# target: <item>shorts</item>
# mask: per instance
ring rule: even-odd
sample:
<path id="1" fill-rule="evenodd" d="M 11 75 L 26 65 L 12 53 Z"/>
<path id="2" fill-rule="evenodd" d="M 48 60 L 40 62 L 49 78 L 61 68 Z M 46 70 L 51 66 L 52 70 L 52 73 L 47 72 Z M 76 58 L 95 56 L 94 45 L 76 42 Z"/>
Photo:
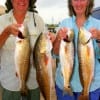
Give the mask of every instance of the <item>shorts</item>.
<path id="1" fill-rule="evenodd" d="M 2 100 L 21 100 L 22 97 L 20 94 L 20 92 L 16 91 L 10 91 L 6 89 L 3 88 L 2 95 Z M 40 91 L 38 87 L 37 89 L 29 90 L 29 92 L 27 96 L 23 97 L 23 99 L 22 100 L 40 100 Z"/>
<path id="2" fill-rule="evenodd" d="M 78 98 L 81 93 L 79 92 L 73 92 L 73 96 L 69 96 L 68 94 L 64 94 L 62 90 L 57 86 L 56 87 L 57 100 L 78 100 Z M 100 100 L 100 88 L 96 90 L 89 93 L 89 96 L 90 100 Z"/>

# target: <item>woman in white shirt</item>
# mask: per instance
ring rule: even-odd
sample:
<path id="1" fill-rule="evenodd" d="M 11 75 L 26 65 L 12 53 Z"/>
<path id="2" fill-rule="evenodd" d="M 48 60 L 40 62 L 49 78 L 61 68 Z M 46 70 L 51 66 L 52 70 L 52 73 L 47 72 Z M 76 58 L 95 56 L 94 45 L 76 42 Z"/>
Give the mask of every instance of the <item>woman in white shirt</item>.
<path id="1" fill-rule="evenodd" d="M 29 30 L 30 42 L 31 48 L 33 48 L 36 40 L 40 33 L 44 30 L 45 26 L 43 21 L 40 16 L 36 13 L 35 8 L 35 6 L 36 0 L 8 0 L 6 1 L 7 13 L 1 16 L 0 17 L 0 60 L 1 58 L 0 65 L 1 69 L 0 70 L 0 81 L 3 88 L 3 91 L 2 100 L 20 100 L 21 96 L 20 93 L 19 84 L 19 80 L 15 73 L 16 73 L 14 59 L 14 54 L 15 44 L 16 38 L 18 35 L 20 24 L 27 24 L 28 30 Z M 30 58 L 30 70 L 28 78 L 27 84 L 29 91 L 29 92 L 26 98 L 28 99 L 26 100 L 33 100 L 34 97 L 34 100 L 40 100 L 40 93 L 36 79 L 36 72 L 34 67 L 33 66 L 33 60 L 31 55 Z M 31 54 L 32 56 L 32 51 Z"/>

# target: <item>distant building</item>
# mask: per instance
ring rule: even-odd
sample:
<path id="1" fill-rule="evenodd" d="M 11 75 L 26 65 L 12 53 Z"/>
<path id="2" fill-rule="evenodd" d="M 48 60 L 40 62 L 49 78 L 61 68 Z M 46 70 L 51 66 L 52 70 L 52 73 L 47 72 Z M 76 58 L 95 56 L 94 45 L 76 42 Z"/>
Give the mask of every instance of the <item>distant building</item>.
<path id="1" fill-rule="evenodd" d="M 49 31 L 55 33 L 56 33 L 58 25 L 59 24 L 48 24 L 46 25 L 48 30 Z"/>

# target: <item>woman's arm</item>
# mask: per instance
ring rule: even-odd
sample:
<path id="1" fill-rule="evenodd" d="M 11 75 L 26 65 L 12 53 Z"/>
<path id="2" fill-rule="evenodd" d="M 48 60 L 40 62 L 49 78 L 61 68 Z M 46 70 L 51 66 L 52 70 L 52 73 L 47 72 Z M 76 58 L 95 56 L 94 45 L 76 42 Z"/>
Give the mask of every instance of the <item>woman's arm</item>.
<path id="1" fill-rule="evenodd" d="M 8 26 L 1 32 L 3 33 L 0 33 L 0 48 L 3 46 L 10 34 L 13 34 L 14 36 L 18 36 L 19 30 L 20 25 L 18 24 L 12 24 Z"/>
<path id="2" fill-rule="evenodd" d="M 67 28 L 63 27 L 65 28 L 62 28 L 58 31 L 55 39 L 53 43 L 53 50 L 54 54 L 58 55 L 59 53 L 59 49 L 61 40 L 65 38 L 66 38 Z"/>
<path id="3" fill-rule="evenodd" d="M 100 30 L 95 28 L 91 28 L 90 31 L 92 35 L 92 38 L 97 39 L 95 40 L 100 40 Z"/>
<path id="4" fill-rule="evenodd" d="M 7 27 L 6 29 L 3 29 L 5 30 L 1 33 L 0 38 L 0 49 L 2 47 L 9 36 L 10 35 Z"/>

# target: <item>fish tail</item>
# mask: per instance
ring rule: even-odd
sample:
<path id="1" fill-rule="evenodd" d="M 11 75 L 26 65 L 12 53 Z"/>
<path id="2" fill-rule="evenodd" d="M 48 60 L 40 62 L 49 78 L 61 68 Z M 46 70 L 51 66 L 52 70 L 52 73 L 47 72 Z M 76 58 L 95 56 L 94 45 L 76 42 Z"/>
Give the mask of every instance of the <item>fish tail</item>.
<path id="1" fill-rule="evenodd" d="M 25 83 L 24 85 L 22 85 L 20 89 L 21 93 L 22 96 L 26 96 L 28 93 L 28 89 Z"/>
<path id="2" fill-rule="evenodd" d="M 64 87 L 63 95 L 67 93 L 67 95 L 68 93 L 71 97 L 73 94 L 72 90 L 70 86 L 66 87 Z"/>
<path id="3" fill-rule="evenodd" d="M 85 95 L 81 94 L 78 99 L 79 100 L 89 100 L 89 95 Z"/>

